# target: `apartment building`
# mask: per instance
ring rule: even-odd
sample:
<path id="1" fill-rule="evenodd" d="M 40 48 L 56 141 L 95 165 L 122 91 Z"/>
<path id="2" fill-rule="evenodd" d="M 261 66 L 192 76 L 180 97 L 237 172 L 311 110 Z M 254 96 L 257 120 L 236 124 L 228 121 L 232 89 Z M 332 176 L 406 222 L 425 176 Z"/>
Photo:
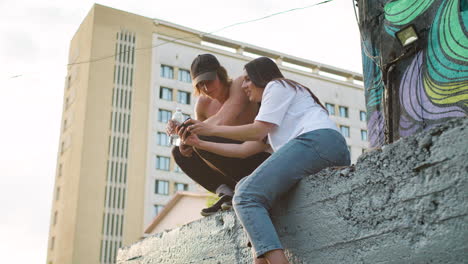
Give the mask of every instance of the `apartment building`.
<path id="1" fill-rule="evenodd" d="M 48 264 L 63 263 L 114 263 L 118 248 L 137 241 L 154 218 L 177 191 L 203 191 L 178 168 L 171 157 L 165 126 L 176 107 L 180 107 L 185 115 L 193 117 L 193 108 L 197 99 L 193 94 L 189 71 L 192 60 L 197 54 L 210 53 L 215 54 L 231 76 L 238 76 L 247 62 L 258 56 L 268 56 L 276 61 L 286 76 L 308 86 L 323 102 L 345 136 L 354 160 L 367 148 L 366 116 L 362 75 L 278 52 L 224 38 L 208 35 L 202 32 L 164 21 L 153 19 L 95 4 L 71 40 L 68 71 L 65 80 L 63 114 L 51 219 L 47 260 Z"/>

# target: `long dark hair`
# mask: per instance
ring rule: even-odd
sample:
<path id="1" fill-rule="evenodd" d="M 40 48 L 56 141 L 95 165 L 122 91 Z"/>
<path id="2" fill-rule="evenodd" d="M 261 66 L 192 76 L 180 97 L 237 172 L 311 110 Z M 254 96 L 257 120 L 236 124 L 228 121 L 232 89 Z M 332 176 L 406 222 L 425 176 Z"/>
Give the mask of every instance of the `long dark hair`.
<path id="1" fill-rule="evenodd" d="M 279 81 L 285 88 L 287 83 L 288 84 L 296 89 L 305 89 L 310 94 L 317 104 L 318 104 L 328 113 L 327 109 L 324 107 L 320 101 L 309 88 L 299 83 L 289 79 L 284 78 L 276 63 L 267 57 L 260 57 L 251 61 L 244 66 L 248 76 L 255 86 L 261 88 L 265 88 L 268 83 L 272 81 Z"/>

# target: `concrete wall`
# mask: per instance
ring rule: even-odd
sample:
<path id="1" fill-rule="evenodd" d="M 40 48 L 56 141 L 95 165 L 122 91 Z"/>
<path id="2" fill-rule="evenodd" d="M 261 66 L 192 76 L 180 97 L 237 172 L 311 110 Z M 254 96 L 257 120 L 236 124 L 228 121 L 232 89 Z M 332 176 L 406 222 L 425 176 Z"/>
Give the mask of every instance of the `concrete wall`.
<path id="1" fill-rule="evenodd" d="M 362 155 L 355 167 L 328 169 L 304 179 L 285 197 L 277 205 L 272 213 L 274 222 L 292 263 L 466 263 L 468 255 L 468 142 L 467 118 L 450 120 L 441 126 L 433 128 L 423 133 L 404 138 L 379 150 Z M 170 231 L 160 233 L 125 248 L 119 249 L 117 264 L 152 263 L 251 263 L 250 251 L 246 246 L 247 240 L 233 211 L 214 215 Z"/>

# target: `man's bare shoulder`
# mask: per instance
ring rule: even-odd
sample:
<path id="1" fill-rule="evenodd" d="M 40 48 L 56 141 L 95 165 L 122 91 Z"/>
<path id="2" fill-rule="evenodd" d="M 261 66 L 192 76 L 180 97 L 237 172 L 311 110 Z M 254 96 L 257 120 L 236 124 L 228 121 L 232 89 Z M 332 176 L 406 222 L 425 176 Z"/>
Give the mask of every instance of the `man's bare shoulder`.
<path id="1" fill-rule="evenodd" d="M 248 103 L 248 98 L 242 88 L 242 83 L 244 79 L 243 76 L 240 76 L 232 81 L 232 82 L 229 89 L 229 96 L 228 100 L 232 103 L 236 103 L 236 104 L 240 103 L 244 104 L 244 105 Z"/>
<path id="2" fill-rule="evenodd" d="M 196 116 L 198 120 L 202 121 L 212 116 L 218 112 L 221 106 L 220 102 L 207 96 L 203 95 L 201 95 L 198 99 L 196 104 L 195 109 Z"/>
<path id="3" fill-rule="evenodd" d="M 206 106 L 212 103 L 213 99 L 212 99 L 205 95 L 200 95 L 199 99 L 198 97 L 197 105 L 200 106 Z"/>
<path id="4" fill-rule="evenodd" d="M 238 91 L 242 91 L 242 83 L 244 79 L 243 76 L 240 76 L 238 77 L 232 81 L 230 88 L 230 92 L 235 91 L 233 90 Z"/>
<path id="5" fill-rule="evenodd" d="M 209 118 L 207 117 L 211 116 L 209 113 L 209 109 L 213 102 L 213 99 L 210 98 L 204 95 L 201 95 L 198 99 L 196 104 L 195 107 L 195 112 L 196 112 L 198 117 L 204 119 Z"/>

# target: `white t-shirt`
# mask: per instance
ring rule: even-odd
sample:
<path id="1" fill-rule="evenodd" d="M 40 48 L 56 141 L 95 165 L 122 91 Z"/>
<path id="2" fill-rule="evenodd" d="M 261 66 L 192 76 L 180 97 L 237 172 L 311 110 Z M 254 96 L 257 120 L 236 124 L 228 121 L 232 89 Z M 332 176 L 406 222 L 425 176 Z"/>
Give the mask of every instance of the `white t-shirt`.
<path id="1" fill-rule="evenodd" d="M 278 81 L 272 81 L 267 84 L 264 91 L 259 112 L 255 120 L 276 124 L 277 125 L 273 130 L 268 133 L 268 140 L 275 152 L 290 140 L 304 133 L 319 129 L 323 129 L 327 128 L 339 131 L 336 125 L 328 116 L 327 112 L 318 104 L 317 104 L 308 91 L 300 87 L 295 88 L 286 83 Z"/>

